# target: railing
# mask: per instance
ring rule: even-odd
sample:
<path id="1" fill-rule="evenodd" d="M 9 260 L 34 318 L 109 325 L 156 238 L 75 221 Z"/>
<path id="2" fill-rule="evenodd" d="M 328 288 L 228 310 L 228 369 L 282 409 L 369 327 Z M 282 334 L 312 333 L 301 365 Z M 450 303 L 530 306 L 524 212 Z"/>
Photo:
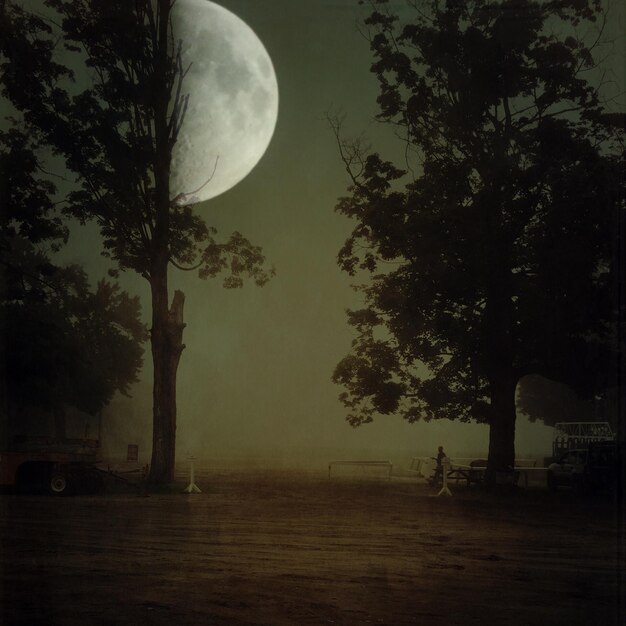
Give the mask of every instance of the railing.
<path id="1" fill-rule="evenodd" d="M 554 429 L 554 435 L 552 447 L 552 454 L 553 458 L 573 449 L 586 449 L 590 443 L 601 441 L 614 440 L 615 436 L 608 422 L 560 422 L 555 424 Z"/>
<path id="2" fill-rule="evenodd" d="M 338 460 L 329 462 L 328 467 L 328 477 L 331 478 L 331 471 L 333 466 L 360 466 L 383 467 L 387 468 L 388 472 L 388 479 L 391 478 L 393 466 L 390 461 L 355 460 Z"/>

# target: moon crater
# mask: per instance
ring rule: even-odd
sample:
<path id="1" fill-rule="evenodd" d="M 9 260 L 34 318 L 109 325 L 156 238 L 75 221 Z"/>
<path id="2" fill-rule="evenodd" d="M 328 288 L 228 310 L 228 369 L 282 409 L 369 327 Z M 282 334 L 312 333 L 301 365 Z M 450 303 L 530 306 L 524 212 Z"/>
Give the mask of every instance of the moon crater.
<path id="1" fill-rule="evenodd" d="M 172 16 L 174 38 L 182 41 L 182 56 L 183 68 L 188 70 L 183 83 L 183 93 L 189 94 L 189 103 L 178 138 L 172 153 L 170 183 L 171 196 L 181 204 L 208 200 L 230 189 L 244 178 L 256 165 L 267 149 L 275 128 L 278 112 L 278 85 L 271 58 L 253 30 L 235 14 L 208 0 L 178 0 L 174 5 Z"/>

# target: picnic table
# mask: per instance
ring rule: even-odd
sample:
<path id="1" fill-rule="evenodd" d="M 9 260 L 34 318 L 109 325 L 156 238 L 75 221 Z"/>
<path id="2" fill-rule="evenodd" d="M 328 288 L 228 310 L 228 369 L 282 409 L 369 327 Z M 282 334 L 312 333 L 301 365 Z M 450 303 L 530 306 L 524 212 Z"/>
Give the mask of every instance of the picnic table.
<path id="1" fill-rule="evenodd" d="M 482 484 L 484 481 L 487 463 L 487 459 L 457 458 L 456 460 L 448 459 L 448 468 L 446 474 L 447 479 L 456 483 L 460 481 L 465 481 L 468 486 L 475 484 Z M 521 477 L 524 482 L 524 486 L 528 486 L 528 477 L 532 472 L 545 471 L 545 468 L 536 468 L 536 459 L 516 459 L 513 467 L 507 480 L 514 484 L 518 484 Z M 411 462 L 410 471 L 415 472 L 418 478 L 427 478 L 423 472 L 425 466 L 428 461 L 436 460 L 432 457 L 414 457 Z"/>

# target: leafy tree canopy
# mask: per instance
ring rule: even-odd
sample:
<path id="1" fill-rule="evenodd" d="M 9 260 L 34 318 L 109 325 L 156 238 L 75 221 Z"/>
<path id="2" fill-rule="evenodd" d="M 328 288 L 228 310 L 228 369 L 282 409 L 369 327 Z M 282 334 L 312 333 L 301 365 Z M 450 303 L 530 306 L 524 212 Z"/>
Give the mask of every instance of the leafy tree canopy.
<path id="1" fill-rule="evenodd" d="M 240 287 L 245 274 L 264 285 L 273 272 L 264 268 L 262 251 L 237 232 L 223 243 L 217 242 L 215 231 L 192 208 L 165 197 L 166 216 L 158 205 L 157 170 L 164 167 L 169 172 L 169 156 L 178 136 L 190 95 L 184 93 L 183 84 L 186 68 L 181 67 L 180 44 L 170 37 L 169 50 L 161 50 L 158 37 L 159 6 L 149 0 L 130 2 L 123 0 L 43 0 L 50 19 L 10 1 L 0 17 L 2 94 L 23 114 L 29 131 L 40 136 L 78 177 L 78 187 L 69 194 L 64 211 L 83 222 L 92 219 L 98 223 L 103 237 L 105 254 L 115 260 L 121 269 L 132 269 L 150 279 L 154 258 L 165 251 L 170 262 L 181 269 L 196 269 L 202 278 L 213 277 L 227 269 L 224 287 Z M 164 95 L 168 128 L 158 129 L 155 108 Z"/>
<path id="2" fill-rule="evenodd" d="M 170 306 L 168 274 L 170 264 L 182 270 L 197 270 L 201 279 L 222 274 L 224 287 L 241 287 L 246 276 L 262 286 L 272 275 L 260 248 L 237 232 L 221 243 L 214 228 L 206 224 L 187 200 L 193 198 L 194 189 L 171 198 L 169 184 L 172 150 L 178 138 L 190 98 L 195 96 L 185 92 L 184 81 L 188 68 L 183 67 L 180 42 L 170 15 L 175 0 L 41 0 L 37 11 L 14 0 L 0 3 L 0 93 L 22 114 L 26 127 L 63 160 L 76 181 L 62 209 L 81 222 L 92 220 L 99 225 L 105 252 L 123 270 L 131 268 L 150 282 L 152 307 L 151 342 L 153 365 L 153 447 L 149 481 L 159 485 L 174 480 L 176 421 L 176 375 L 182 351 L 184 293 L 176 290 Z"/>
<path id="3" fill-rule="evenodd" d="M 52 198 L 55 192 L 55 187 L 44 175 L 37 157 L 34 142 L 17 124 L 13 124 L 5 130 L 0 131 L 0 232 L 3 237 L 20 236 L 26 238 L 34 243 L 55 241 L 59 243 L 66 241 L 67 231 L 60 216 L 56 212 Z"/>
<path id="4" fill-rule="evenodd" d="M 69 404 L 92 414 L 107 404 L 116 391 L 127 392 L 130 385 L 135 382 L 142 363 L 142 343 L 146 338 L 146 330 L 140 320 L 140 308 L 137 298 L 132 298 L 111 283 L 100 281 L 95 290 L 91 291 L 84 271 L 77 266 L 57 267 L 27 241 L 14 239 L 10 264 L 6 272 L 6 286 L 2 304 L 6 322 L 6 358 L 10 366 L 7 372 L 9 397 L 17 406 L 28 404 L 50 409 L 59 404 Z"/>
<path id="5" fill-rule="evenodd" d="M 26 132 L 22 119 L 8 119 L 0 135 L 0 323 L 2 411 L 33 405 L 48 411 L 57 411 L 67 404 L 93 414 L 109 402 L 115 392 L 127 393 L 130 385 L 135 382 L 141 366 L 146 330 L 140 319 L 140 303 L 110 282 L 102 281 L 92 291 L 84 271 L 78 266 L 60 267 L 51 261 L 50 253 L 56 252 L 67 240 L 67 229 L 55 201 L 57 190 L 41 163 L 37 136 Z"/>
<path id="6" fill-rule="evenodd" d="M 6 374 L 9 403 L 14 406 L 30 405 L 52 410 L 60 405 L 71 405 L 86 412 L 94 414 L 109 402 L 116 391 L 126 393 L 141 367 L 143 351 L 141 344 L 147 337 L 145 326 L 141 323 L 139 302 L 108 281 L 100 281 L 94 291 L 90 288 L 85 272 L 77 266 L 58 267 L 26 240 L 15 238 L 12 242 L 11 255 L 5 266 L 5 287 L 1 303 L 5 325 L 5 357 L 8 365 Z"/>
<path id="7" fill-rule="evenodd" d="M 331 120 L 353 185 L 336 209 L 357 223 L 339 255 L 340 266 L 351 275 L 370 276 L 360 288 L 366 306 L 347 315 L 356 332 L 352 350 L 338 365 L 332 378 L 347 389 L 341 396 L 354 425 L 372 420 L 376 414 L 401 413 L 408 421 L 445 417 L 488 422 L 493 428 L 505 423 L 499 465 L 512 464 L 516 384 L 525 375 L 536 374 L 574 385 L 580 392 L 593 393 L 597 373 L 606 384 L 615 355 L 620 267 L 618 240 L 624 215 L 624 116 L 608 112 L 602 97 L 602 81 L 590 80 L 602 55 L 597 41 L 579 40 L 575 26 L 603 22 L 601 2 L 506 0 L 459 0 L 414 2 L 407 23 L 402 23 L 387 0 L 374 0 L 367 24 L 374 61 L 371 68 L 380 83 L 379 120 L 392 126 L 405 143 L 408 159 L 400 167 L 341 139 L 339 122 Z"/>

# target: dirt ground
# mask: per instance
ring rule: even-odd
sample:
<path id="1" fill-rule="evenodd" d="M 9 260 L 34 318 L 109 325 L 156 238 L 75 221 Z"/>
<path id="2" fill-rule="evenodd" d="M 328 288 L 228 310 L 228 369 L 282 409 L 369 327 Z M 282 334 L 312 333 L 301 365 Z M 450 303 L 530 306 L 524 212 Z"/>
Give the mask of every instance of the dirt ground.
<path id="1" fill-rule="evenodd" d="M 0 624 L 5 625 L 267 625 L 447 625 L 568 626 L 597 624 L 605 626 L 624 624 L 624 527 L 613 503 L 600 499 L 585 499 L 565 489 L 553 496 L 544 489 L 531 487 L 516 494 L 487 494 L 474 488 L 453 485 L 453 497 L 433 497 L 432 488 L 408 479 L 359 478 L 311 473 L 214 470 L 196 473 L 203 494 L 187 495 L 177 493 L 143 496 L 129 490 L 85 497 L 0 496 Z"/>

